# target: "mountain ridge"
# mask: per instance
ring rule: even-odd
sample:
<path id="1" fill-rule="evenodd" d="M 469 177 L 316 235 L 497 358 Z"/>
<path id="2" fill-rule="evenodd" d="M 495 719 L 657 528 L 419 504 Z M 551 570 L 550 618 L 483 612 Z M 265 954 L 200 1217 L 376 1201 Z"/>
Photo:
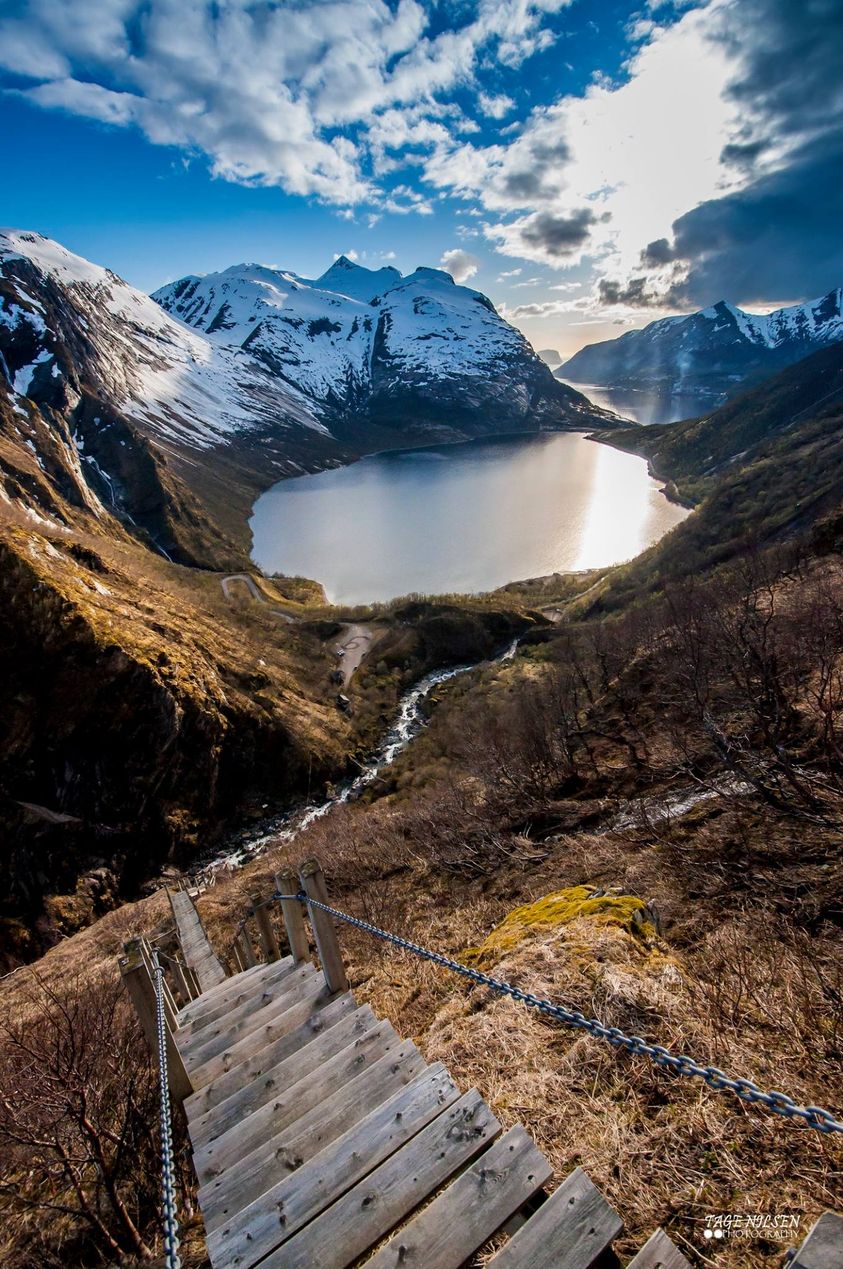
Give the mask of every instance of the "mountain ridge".
<path id="1" fill-rule="evenodd" d="M 716 403 L 792 364 L 816 350 L 843 339 L 843 289 L 837 287 L 819 298 L 756 315 L 724 300 L 694 313 L 657 319 L 640 330 L 627 331 L 617 338 L 586 346 L 555 370 L 556 377 L 576 382 L 670 393 L 695 393 Z"/>
<path id="2" fill-rule="evenodd" d="M 54 515 L 56 487 L 81 513 L 118 520 L 124 530 L 180 563 L 232 569 L 248 566 L 250 507 L 259 493 L 282 478 L 347 462 L 375 450 L 465 439 L 500 432 L 621 427 L 621 421 L 555 380 L 521 334 L 499 317 L 487 297 L 457 286 L 449 274 L 422 268 L 405 278 L 391 267 L 371 272 L 341 256 L 320 278 L 310 281 L 259 265 L 237 266 L 202 279 L 192 274 L 157 292 L 158 303 L 112 273 L 33 231 L 0 230 L 0 428 L 6 440 L 0 455 L 2 494 L 31 515 Z M 367 296 L 373 287 L 381 293 L 362 300 L 322 286 L 326 280 Z"/>
<path id="3" fill-rule="evenodd" d="M 523 335 L 501 318 L 485 294 L 457 284 L 448 272 L 421 266 L 405 276 L 389 265 L 374 271 L 340 255 L 316 280 L 285 270 L 246 263 L 200 277 L 190 275 L 155 291 L 152 297 L 169 312 L 225 348 L 247 352 L 259 362 L 295 385 L 309 398 L 330 403 L 334 429 L 343 434 L 354 415 L 389 428 L 391 412 L 398 408 L 425 428 L 453 427 L 453 414 L 463 421 L 483 411 L 496 411 L 497 426 L 522 428 L 527 417 L 538 427 L 575 426 L 593 409 L 580 395 L 557 383 Z"/>

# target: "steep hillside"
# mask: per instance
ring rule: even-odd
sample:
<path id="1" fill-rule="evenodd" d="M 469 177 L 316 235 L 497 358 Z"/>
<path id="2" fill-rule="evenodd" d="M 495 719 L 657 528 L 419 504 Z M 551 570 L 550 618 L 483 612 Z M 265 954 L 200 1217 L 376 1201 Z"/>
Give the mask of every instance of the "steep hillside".
<path id="1" fill-rule="evenodd" d="M 820 416 L 827 420 L 828 428 L 833 433 L 843 391 L 843 341 L 808 357 L 713 412 L 674 424 L 656 425 L 617 436 L 616 446 L 648 457 L 655 476 L 675 482 L 685 499 L 697 502 L 731 464 L 753 462 L 757 448 L 799 433 L 803 423 Z"/>
<path id="2" fill-rule="evenodd" d="M 587 601 L 595 607 L 624 605 L 639 589 L 658 590 L 669 579 L 683 579 L 731 560 L 740 552 L 799 540 L 814 541 L 822 551 L 840 540 L 843 499 L 843 344 L 838 343 L 805 359 L 758 388 L 702 418 L 615 436 L 611 443 L 648 457 L 653 474 L 668 482 L 668 489 L 698 510 L 652 548 L 630 564 L 610 572 Z"/>
<path id="3" fill-rule="evenodd" d="M 748 313 L 724 301 L 697 313 L 657 320 L 640 330 L 629 331 L 617 338 L 585 347 L 554 372 L 561 378 L 576 382 L 672 393 L 697 393 L 713 402 L 733 396 L 744 384 L 754 383 L 843 337 L 843 291 L 839 288 L 816 300 L 761 315 Z"/>
<path id="4" fill-rule="evenodd" d="M 6 881 L 0 907 L 0 963 L 27 958 L 130 895 L 165 865 L 187 860 L 208 847 L 231 820 L 267 803 L 278 807 L 342 773 L 351 742 L 349 721 L 336 710 L 328 677 L 333 664 L 329 651 L 316 636 L 266 615 L 258 607 L 238 609 L 225 603 L 217 576 L 171 565 L 131 542 L 73 524 L 60 530 L 24 517 L 0 527 L 0 816 L 0 861 Z"/>

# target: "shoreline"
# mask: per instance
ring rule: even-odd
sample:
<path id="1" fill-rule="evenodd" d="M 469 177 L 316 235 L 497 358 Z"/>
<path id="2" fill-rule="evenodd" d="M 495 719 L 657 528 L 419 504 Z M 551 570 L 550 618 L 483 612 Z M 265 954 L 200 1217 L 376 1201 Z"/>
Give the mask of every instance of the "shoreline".
<path id="1" fill-rule="evenodd" d="M 332 464 L 317 472 L 307 472 L 300 475 L 316 476 L 326 472 L 351 468 L 365 459 L 378 459 L 401 455 L 405 456 L 420 455 L 427 451 L 454 450 L 459 447 L 492 445 L 503 442 L 535 441 L 569 435 L 608 444 L 617 451 L 646 463 L 647 475 L 667 503 L 689 512 L 694 509 L 681 499 L 670 486 L 660 479 L 645 456 L 613 441 L 614 430 L 605 432 L 581 427 L 545 429 L 530 432 L 506 431 L 454 441 L 432 441 L 426 444 L 384 449 L 358 456 L 347 463 Z M 550 572 L 540 572 L 528 577 L 518 573 L 486 588 L 460 590 L 443 583 L 443 589 L 424 593 L 434 600 L 457 594 L 465 598 L 483 600 L 519 582 L 529 586 L 550 575 L 573 577 L 590 569 L 561 567 Z M 346 601 L 328 598 L 327 606 L 338 609 L 358 609 L 399 602 L 408 592 L 400 591 L 386 599 L 372 598 Z M 256 500 L 254 507 L 266 493 L 279 489 L 298 476 L 288 476 L 279 480 Z M 287 576 L 282 566 L 275 565 L 269 576 Z M 317 581 L 325 591 L 327 584 L 320 576 L 309 580 Z M 263 568 L 251 557 L 252 566 L 263 574 Z M 294 566 L 297 576 L 306 564 Z M 614 564 L 628 564 L 629 560 L 616 560 Z M 606 569 L 613 567 L 613 562 L 600 567 Z M 250 529 L 255 517 L 253 513 L 249 521 Z M 636 425 L 636 429 L 643 430 L 643 425 Z M 252 546 L 254 550 L 254 536 L 252 532 Z"/>

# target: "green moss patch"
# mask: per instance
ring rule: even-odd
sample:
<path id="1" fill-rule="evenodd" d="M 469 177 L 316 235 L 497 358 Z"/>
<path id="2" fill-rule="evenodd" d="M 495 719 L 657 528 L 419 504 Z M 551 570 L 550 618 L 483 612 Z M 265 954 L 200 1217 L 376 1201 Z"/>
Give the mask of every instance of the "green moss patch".
<path id="1" fill-rule="evenodd" d="M 529 904 L 514 909 L 478 946 L 466 948 L 462 957 L 464 963 L 482 969 L 488 968 L 527 940 L 582 918 L 590 919 L 597 925 L 619 927 L 647 942 L 656 937 L 656 930 L 644 901 L 636 896 L 600 893 L 590 886 L 577 886 L 553 892 Z"/>

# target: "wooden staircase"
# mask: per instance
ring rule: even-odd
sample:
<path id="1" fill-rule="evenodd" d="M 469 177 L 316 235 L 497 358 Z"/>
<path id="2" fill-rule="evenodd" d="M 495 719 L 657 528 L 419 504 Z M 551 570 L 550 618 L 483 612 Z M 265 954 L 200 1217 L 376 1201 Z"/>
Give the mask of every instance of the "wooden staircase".
<path id="1" fill-rule="evenodd" d="M 172 1036 L 190 1092 L 184 1100 L 210 1260 L 215 1269 L 339 1269 L 363 1263 L 370 1269 L 457 1269 L 494 1238 L 497 1248 L 486 1263 L 494 1269 L 580 1269 L 621 1264 L 610 1248 L 623 1227 L 620 1217 L 579 1167 L 548 1197 L 544 1191 L 553 1169 L 521 1124 L 505 1130 L 477 1090 L 462 1092 L 441 1063 L 428 1064 L 412 1041 L 406 1040 L 349 992 L 332 920 L 316 909 L 308 909 L 323 970 L 304 957 L 308 944 L 301 903 L 284 903 L 286 942 L 295 953 L 276 960 L 280 940 L 264 913 L 257 926 L 266 959 L 226 978 L 188 894 L 170 895 L 178 944 L 202 991 L 173 1012 Z M 691 1269 L 687 1260 L 662 1229 L 657 1231 L 631 1262 L 630 1269 Z M 301 872 L 309 896 L 325 900 L 324 878 L 312 860 Z M 280 891 L 291 894 L 296 878 L 277 879 Z M 192 981 L 189 973 L 176 976 L 180 992 Z"/>

